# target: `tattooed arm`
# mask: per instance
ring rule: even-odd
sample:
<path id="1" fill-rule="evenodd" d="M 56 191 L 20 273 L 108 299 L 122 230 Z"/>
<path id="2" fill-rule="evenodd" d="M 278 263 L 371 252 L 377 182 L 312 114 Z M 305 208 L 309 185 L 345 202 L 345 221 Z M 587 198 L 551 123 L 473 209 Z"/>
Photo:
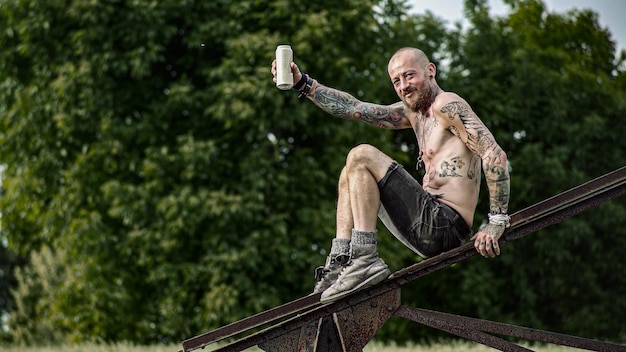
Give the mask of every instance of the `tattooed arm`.
<path id="1" fill-rule="evenodd" d="M 360 101 L 353 96 L 345 92 L 325 86 L 314 80 L 308 93 L 307 97 L 323 110 L 334 116 L 346 119 L 355 120 L 359 120 L 381 128 L 396 129 L 412 128 L 411 124 L 405 113 L 404 105 L 400 102 L 390 105 L 382 105 L 369 103 Z M 294 82 L 298 82 L 303 78 L 303 74 L 299 69 L 296 63 L 292 61 L 291 66 Z M 276 82 L 276 60 L 273 60 L 271 70 L 274 82 Z"/>
<path id="2" fill-rule="evenodd" d="M 360 101 L 350 94 L 336 89 L 330 88 L 315 82 L 309 97 L 316 105 L 326 112 L 334 116 L 346 119 L 362 121 L 381 128 L 392 129 L 411 128 L 411 125 L 404 113 L 404 106 L 402 102 L 391 105 L 382 105 L 365 102 Z"/>
<path id="3" fill-rule="evenodd" d="M 490 213 L 495 214 L 506 214 L 508 210 L 510 184 L 506 154 L 497 143 L 494 137 L 477 115 L 473 111 L 468 103 L 453 93 L 445 93 L 447 95 L 436 108 L 443 114 L 449 122 L 449 130 L 461 139 L 470 151 L 480 157 L 489 193 Z M 499 246 L 497 241 L 504 231 L 505 227 L 503 224 L 495 224 L 491 221 L 485 227 L 481 228 L 472 239 L 476 240 L 475 245 L 478 251 L 485 256 L 491 257 L 500 254 Z"/>

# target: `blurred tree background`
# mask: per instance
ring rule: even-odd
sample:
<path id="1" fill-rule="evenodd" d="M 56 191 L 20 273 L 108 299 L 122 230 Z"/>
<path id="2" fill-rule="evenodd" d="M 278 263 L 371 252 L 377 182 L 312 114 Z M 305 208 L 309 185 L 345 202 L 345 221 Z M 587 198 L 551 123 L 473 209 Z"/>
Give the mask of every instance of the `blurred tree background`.
<path id="1" fill-rule="evenodd" d="M 96 0 L 90 1 L 0 0 L 0 165 L 5 165 L 0 200 L 0 309 L 3 314 L 2 340 L 22 344 L 131 341 L 138 344 L 176 342 L 309 293 L 313 286 L 312 268 L 323 263 L 334 232 L 336 181 L 347 152 L 357 143 L 373 143 L 412 170 L 417 150 L 411 131 L 393 132 L 329 117 L 308 102 L 297 101 L 296 93 L 278 91 L 269 72 L 276 44 L 291 43 L 299 68 L 325 84 L 345 90 L 366 101 L 388 104 L 398 101 L 386 72 L 387 59 L 402 46 L 420 46 L 439 67 L 438 80 L 443 88 L 463 95 L 487 124 L 509 156 L 512 168 L 511 213 L 626 164 L 626 101 L 625 52 L 617 52 L 609 31 L 599 25 L 596 13 L 586 10 L 550 14 L 540 0 L 507 0 L 511 12 L 507 16 L 490 18 L 486 0 L 465 0 L 466 28 L 451 26 L 434 14 L 414 15 L 404 0 L 293 1 L 275 0 Z M 474 258 L 404 287 L 402 303 L 604 340 L 626 341 L 626 268 L 620 265 L 626 246 L 626 201 L 619 199 L 505 246 L 499 259 Z M 403 320 L 391 319 L 377 337 L 387 341 L 432 341 L 445 335 Z M 381 228 L 380 254 L 395 271 L 419 259 Z M 483 221 L 487 207 L 483 194 L 474 227 Z"/>

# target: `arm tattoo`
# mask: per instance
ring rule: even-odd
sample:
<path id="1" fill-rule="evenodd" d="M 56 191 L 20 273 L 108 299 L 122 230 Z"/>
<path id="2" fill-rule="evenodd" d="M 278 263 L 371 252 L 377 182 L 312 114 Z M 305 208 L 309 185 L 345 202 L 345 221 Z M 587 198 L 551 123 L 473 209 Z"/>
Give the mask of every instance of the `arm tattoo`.
<path id="1" fill-rule="evenodd" d="M 348 93 L 331 88 L 318 84 L 314 92 L 313 99 L 314 103 L 324 111 L 334 116 L 346 119 L 355 120 L 360 120 L 378 127 L 383 128 L 392 129 L 399 128 L 403 121 L 403 107 L 400 105 L 387 106 L 363 102 Z"/>
<path id="2" fill-rule="evenodd" d="M 467 103 L 459 101 L 454 101 L 445 105 L 441 110 L 453 122 L 457 117 L 465 129 L 464 135 L 456 126 L 450 127 L 450 131 L 464 141 L 468 149 L 482 159 L 482 164 L 489 191 L 490 199 L 490 212 L 506 213 L 508 209 L 509 195 L 510 186 L 506 155 L 496 142 L 492 134 Z"/>
<path id="3" fill-rule="evenodd" d="M 478 155 L 481 156 L 495 144 L 495 141 L 486 127 L 469 106 L 468 104 L 456 101 L 449 103 L 442 108 L 441 112 L 446 113 L 451 121 L 458 117 L 465 128 L 467 133 L 467 139 L 465 142 L 468 148 Z M 459 131 L 455 129 L 454 133 L 460 135 Z"/>

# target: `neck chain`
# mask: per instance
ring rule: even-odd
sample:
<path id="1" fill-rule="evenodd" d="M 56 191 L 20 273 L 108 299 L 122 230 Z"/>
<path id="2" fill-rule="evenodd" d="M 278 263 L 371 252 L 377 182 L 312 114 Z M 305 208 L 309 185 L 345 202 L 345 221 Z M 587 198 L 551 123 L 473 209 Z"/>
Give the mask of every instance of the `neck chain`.
<path id="1" fill-rule="evenodd" d="M 420 149 L 417 160 L 416 169 L 418 171 L 423 167 L 425 166 L 423 160 L 423 151 Z"/>

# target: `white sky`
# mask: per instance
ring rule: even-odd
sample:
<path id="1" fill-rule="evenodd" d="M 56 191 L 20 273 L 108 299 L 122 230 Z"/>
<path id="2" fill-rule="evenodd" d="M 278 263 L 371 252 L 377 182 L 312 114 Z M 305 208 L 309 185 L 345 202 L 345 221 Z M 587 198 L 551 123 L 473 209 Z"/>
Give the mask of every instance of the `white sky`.
<path id="1" fill-rule="evenodd" d="M 618 50 L 626 50 L 626 19 L 626 0 L 543 0 L 549 12 L 563 13 L 574 8 L 581 9 L 593 9 L 599 16 L 599 22 L 602 27 L 608 28 L 612 35 L 612 39 L 617 43 Z M 413 7 L 412 13 L 423 13 L 427 10 L 432 11 L 436 16 L 444 18 L 451 23 L 462 19 L 463 0 L 410 0 L 409 2 Z M 492 15 L 502 15 L 509 12 L 509 7 L 500 0 L 489 0 L 489 5 Z"/>

